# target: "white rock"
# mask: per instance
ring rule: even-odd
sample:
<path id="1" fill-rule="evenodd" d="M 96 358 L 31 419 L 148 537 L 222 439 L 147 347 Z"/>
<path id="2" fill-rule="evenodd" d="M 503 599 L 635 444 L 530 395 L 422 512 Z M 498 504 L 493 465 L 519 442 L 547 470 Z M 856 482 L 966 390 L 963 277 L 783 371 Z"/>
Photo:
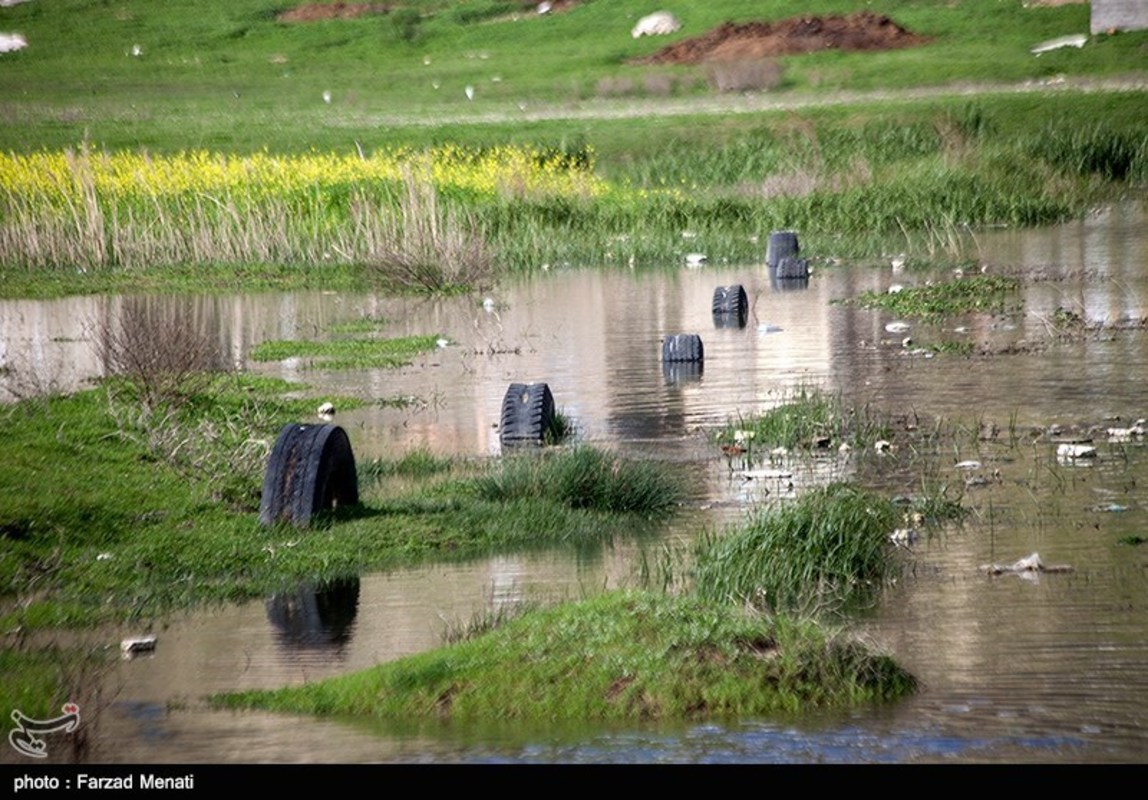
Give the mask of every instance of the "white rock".
<path id="1" fill-rule="evenodd" d="M 885 324 L 885 331 L 891 333 L 904 333 L 910 330 L 911 326 L 907 323 L 902 321 L 896 321 Z"/>
<path id="2" fill-rule="evenodd" d="M 26 47 L 27 43 L 23 35 L 16 33 L 0 33 L 0 53 L 17 51 Z"/>
<path id="3" fill-rule="evenodd" d="M 630 33 L 634 39 L 649 35 L 669 35 L 681 29 L 681 22 L 671 13 L 667 11 L 659 11 L 640 18 Z"/>

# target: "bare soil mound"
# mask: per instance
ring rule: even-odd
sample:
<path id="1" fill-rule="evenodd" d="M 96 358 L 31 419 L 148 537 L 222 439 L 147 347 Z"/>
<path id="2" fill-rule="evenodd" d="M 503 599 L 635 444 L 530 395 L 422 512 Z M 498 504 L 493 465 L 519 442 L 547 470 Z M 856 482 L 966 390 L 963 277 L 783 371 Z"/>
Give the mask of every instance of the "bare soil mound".
<path id="1" fill-rule="evenodd" d="M 676 42 L 648 56 L 632 60 L 636 64 L 696 64 L 705 62 L 754 60 L 782 55 L 810 53 L 828 49 L 855 51 L 876 51 L 916 46 L 928 42 L 928 37 L 919 36 L 905 29 L 887 17 L 870 12 L 861 12 L 850 15 L 798 17 L 772 22 L 725 23 L 700 36 Z"/>

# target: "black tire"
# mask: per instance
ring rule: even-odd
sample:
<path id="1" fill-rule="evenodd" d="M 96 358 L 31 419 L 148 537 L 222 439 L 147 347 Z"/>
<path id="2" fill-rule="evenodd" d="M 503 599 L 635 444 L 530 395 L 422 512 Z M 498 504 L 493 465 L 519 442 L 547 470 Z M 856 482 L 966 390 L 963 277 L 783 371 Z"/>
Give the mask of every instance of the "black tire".
<path id="1" fill-rule="evenodd" d="M 547 433 L 553 429 L 555 410 L 553 396 L 547 383 L 513 383 L 508 388 L 502 404 L 500 428 L 500 441 L 503 447 L 525 444 L 543 444 Z"/>
<path id="2" fill-rule="evenodd" d="M 720 286 L 716 288 L 713 295 L 712 310 L 714 315 L 726 315 L 730 314 L 745 315 L 748 310 L 748 296 L 743 286 L 739 284 L 727 286 Z"/>
<path id="3" fill-rule="evenodd" d="M 784 258 L 797 257 L 799 251 L 799 245 L 796 232 L 790 231 L 776 231 L 770 234 L 767 247 L 766 262 L 770 268 L 776 268 Z"/>
<path id="4" fill-rule="evenodd" d="M 292 423 L 283 427 L 270 456 L 264 480 L 260 509 L 260 522 L 265 525 L 288 522 L 300 527 L 306 527 L 318 513 L 338 507 L 355 505 L 359 503 L 357 473 L 352 448 L 344 430 L 337 425 Z"/>
<path id="5" fill-rule="evenodd" d="M 806 279 L 809 277 L 808 260 L 794 256 L 788 256 L 781 259 L 776 268 L 776 277 L 781 280 L 795 280 Z"/>
<path id="6" fill-rule="evenodd" d="M 701 338 L 696 334 L 676 334 L 664 338 L 662 344 L 662 361 L 667 362 L 701 362 L 704 358 L 704 348 Z"/>
<path id="7" fill-rule="evenodd" d="M 712 310 L 715 327 L 744 327 L 748 317 L 748 295 L 741 284 L 717 287 L 714 292 L 712 303 Z"/>

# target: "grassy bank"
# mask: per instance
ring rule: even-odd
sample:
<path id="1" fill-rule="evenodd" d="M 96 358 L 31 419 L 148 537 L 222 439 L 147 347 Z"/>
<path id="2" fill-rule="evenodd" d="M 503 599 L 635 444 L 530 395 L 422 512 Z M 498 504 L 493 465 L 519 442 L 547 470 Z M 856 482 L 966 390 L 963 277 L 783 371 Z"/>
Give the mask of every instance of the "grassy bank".
<path id="1" fill-rule="evenodd" d="M 700 35 L 721 24 L 857 12 L 857 4 L 846 0 L 780 0 L 766 7 L 743 0 L 722 0 L 676 11 L 683 27 L 672 36 L 632 38 L 631 27 L 651 8 L 639 0 L 582 0 L 563 13 L 537 15 L 535 2 L 451 2 L 447 0 L 410 0 L 398 12 L 305 22 L 282 20 L 279 13 L 301 4 L 259 0 L 164 4 L 124 0 L 111 10 L 79 0 L 31 2 L 2 9 L 3 30 L 22 33 L 29 46 L 0 56 L 0 110 L 8 124 L 0 127 L 0 150 L 73 147 L 86 133 L 98 147 L 163 152 L 186 149 L 253 153 L 267 146 L 276 152 L 353 151 L 356 141 L 369 150 L 400 138 L 422 146 L 477 137 L 483 144 L 502 143 L 547 110 L 572 112 L 597 105 L 613 111 L 645 101 L 695 100 L 722 96 L 712 64 L 645 65 L 634 62 L 674 42 Z M 855 51 L 836 49 L 769 57 L 775 67 L 752 92 L 834 98 L 839 92 L 1037 82 L 1065 75 L 1103 78 L 1142 75 L 1144 31 L 1093 37 L 1083 48 L 1064 48 L 1035 56 L 1030 49 L 1044 40 L 1089 31 L 1088 3 L 1047 5 L 993 0 L 888 0 L 877 11 L 922 40 L 909 47 Z M 570 141 L 588 131 L 580 123 L 551 129 Z M 625 124 L 617 134 L 642 138 L 655 126 Z M 517 142 L 535 138 L 536 130 L 526 126 Z"/>
<path id="2" fill-rule="evenodd" d="M 843 635 L 812 623 L 747 614 L 731 606 L 650 593 L 616 592 L 585 601 L 532 612 L 467 641 L 346 676 L 278 690 L 235 693 L 213 698 L 218 707 L 266 709 L 333 716 L 363 715 L 386 719 L 573 721 L 611 721 L 709 719 L 744 717 L 897 699 L 915 689 L 915 680 L 891 659 Z"/>
<path id="3" fill-rule="evenodd" d="M 107 388 L 26 402 L 1 410 L 0 423 L 7 455 L 0 467 L 0 532 L 6 543 L 0 559 L 4 629 L 23 631 L 132 619 L 147 620 L 195 605 L 255 598 L 301 579 L 314 582 L 436 558 L 466 558 L 512 548 L 603 542 L 620 533 L 639 535 L 674 513 L 680 489 L 673 476 L 654 464 L 637 464 L 585 447 L 476 464 L 402 455 L 392 463 L 364 462 L 360 504 L 323 521 L 307 536 L 292 528 L 263 528 L 257 521 L 264 468 L 277 433 L 285 422 L 314 417 L 313 401 L 283 399 L 298 386 L 240 376 L 221 377 L 180 404 L 142 404 L 137 394 Z M 354 399 L 340 399 L 341 407 L 353 407 Z M 412 470 L 423 471 L 412 486 Z"/>

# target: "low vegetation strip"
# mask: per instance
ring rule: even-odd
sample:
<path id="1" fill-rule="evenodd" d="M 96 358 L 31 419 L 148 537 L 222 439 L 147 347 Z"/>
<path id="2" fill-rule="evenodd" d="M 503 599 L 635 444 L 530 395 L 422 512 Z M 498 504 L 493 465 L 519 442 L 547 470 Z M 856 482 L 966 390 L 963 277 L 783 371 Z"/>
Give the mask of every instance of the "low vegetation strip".
<path id="1" fill-rule="evenodd" d="M 472 639 L 353 674 L 282 689 L 218 695 L 211 699 L 219 707 L 264 709 L 324 715 L 362 715 L 384 719 L 519 720 L 543 722 L 665 720 L 750 716 L 895 699 L 915 690 L 916 680 L 889 658 L 849 638 L 813 624 L 748 613 L 732 605 L 707 603 L 693 598 L 641 592 L 612 592 L 587 600 L 529 612 Z"/>
<path id="2" fill-rule="evenodd" d="M 273 340 L 260 343 L 252 350 L 251 359 L 260 362 L 280 361 L 291 358 L 303 359 L 313 366 L 329 369 L 377 368 L 390 368 L 408 365 L 416 355 L 435 350 L 438 336 L 411 336 L 394 339 L 350 338 L 321 341 L 307 340 Z"/>

